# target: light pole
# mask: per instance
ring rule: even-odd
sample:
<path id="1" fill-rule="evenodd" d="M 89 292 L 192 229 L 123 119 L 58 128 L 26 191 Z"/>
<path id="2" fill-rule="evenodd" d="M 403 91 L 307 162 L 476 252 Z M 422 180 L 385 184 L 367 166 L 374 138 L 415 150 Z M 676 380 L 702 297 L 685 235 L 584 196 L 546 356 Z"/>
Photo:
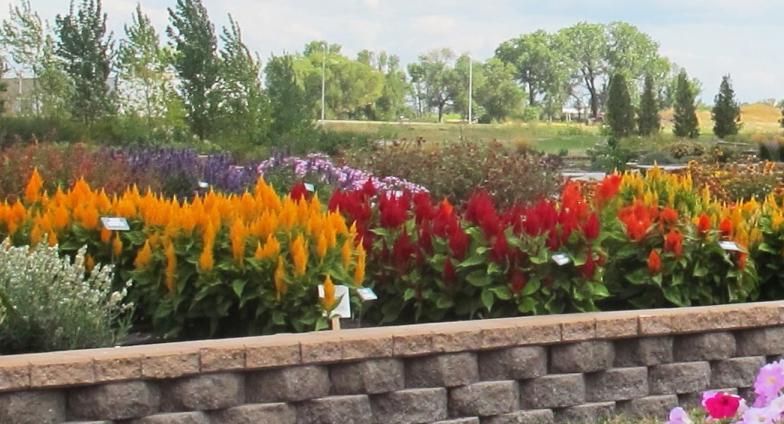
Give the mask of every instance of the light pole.
<path id="1" fill-rule="evenodd" d="M 321 103 L 321 122 L 323 125 L 325 118 L 325 72 L 326 62 L 327 48 L 327 44 L 328 43 L 324 42 L 324 48 L 322 64 L 322 80 Z"/>
<path id="2" fill-rule="evenodd" d="M 473 68 L 472 64 L 473 62 L 471 57 L 469 55 L 469 88 L 468 92 L 469 97 L 468 108 L 468 115 L 469 125 L 473 124 L 472 115 L 472 105 L 473 73 Z"/>

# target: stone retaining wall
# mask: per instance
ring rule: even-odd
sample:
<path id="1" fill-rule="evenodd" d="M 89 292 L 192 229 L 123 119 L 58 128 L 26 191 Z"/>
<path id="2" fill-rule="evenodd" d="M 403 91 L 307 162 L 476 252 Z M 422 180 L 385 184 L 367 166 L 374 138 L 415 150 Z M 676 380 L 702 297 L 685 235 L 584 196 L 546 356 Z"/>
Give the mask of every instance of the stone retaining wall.
<path id="1" fill-rule="evenodd" d="M 731 389 L 746 395 L 760 366 L 784 353 L 784 301 L 729 306 L 583 314 L 475 321 L 181 343 L 0 357 L 0 423 L 118 422 L 139 424 L 262 423 L 276 424 L 365 423 L 403 424 L 416 423 L 512 423 L 589 422 L 614 413 L 662 417 L 673 405 L 697 405 L 701 391 L 708 389 Z"/>

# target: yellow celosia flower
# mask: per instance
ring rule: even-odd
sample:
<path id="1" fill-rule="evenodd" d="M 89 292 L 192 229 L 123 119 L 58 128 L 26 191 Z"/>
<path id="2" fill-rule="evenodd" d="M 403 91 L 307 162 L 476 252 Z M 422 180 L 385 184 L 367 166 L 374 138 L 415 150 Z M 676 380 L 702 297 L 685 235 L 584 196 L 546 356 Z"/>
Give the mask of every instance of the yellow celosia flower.
<path id="1" fill-rule="evenodd" d="M 336 302 L 335 295 L 335 287 L 330 276 L 327 275 L 323 284 L 324 295 L 321 299 L 322 306 L 325 310 L 330 311 L 334 308 Z"/>
<path id="2" fill-rule="evenodd" d="M 282 257 L 279 256 L 277 265 L 276 269 L 274 273 L 274 281 L 276 292 L 278 302 L 287 291 L 287 286 L 285 280 L 285 265 Z"/>
<path id="3" fill-rule="evenodd" d="M 25 201 L 29 204 L 36 203 L 40 198 L 41 190 L 43 186 L 43 182 L 39 173 L 36 167 L 31 175 L 26 187 L 25 192 Z"/>
<path id="4" fill-rule="evenodd" d="M 352 246 L 351 248 L 352 243 L 351 239 L 347 239 L 343 244 L 341 251 L 341 256 L 343 268 L 346 270 L 348 270 L 350 266 L 352 253 Z"/>
<path id="5" fill-rule="evenodd" d="M 95 266 L 95 261 L 93 257 L 89 254 L 88 253 L 85 257 L 85 268 L 88 273 L 92 271 Z"/>
<path id="6" fill-rule="evenodd" d="M 247 228 L 240 219 L 236 219 L 230 227 L 230 238 L 232 253 L 236 263 L 241 266 L 243 265 L 246 245 L 246 237 L 248 232 Z"/>
<path id="7" fill-rule="evenodd" d="M 115 258 L 119 257 L 121 255 L 123 248 L 123 243 L 120 237 L 119 233 L 116 233 L 114 239 L 113 238 L 112 248 L 113 254 Z"/>
<path id="8" fill-rule="evenodd" d="M 143 246 L 138 252 L 134 262 L 134 266 L 138 269 L 142 268 L 148 265 L 152 258 L 152 252 L 151 245 L 148 239 Z"/>
<path id="9" fill-rule="evenodd" d="M 328 243 L 327 239 L 323 233 L 318 236 L 317 242 L 316 249 L 317 256 L 321 259 L 323 259 L 327 252 L 328 247 Z"/>
<path id="10" fill-rule="evenodd" d="M 165 276 L 166 278 L 166 286 L 170 294 L 176 290 L 176 278 L 177 258 L 176 253 L 173 242 L 168 240 L 165 244 L 165 254 L 167 261 Z"/>
<path id="11" fill-rule="evenodd" d="M 267 238 L 266 243 L 262 246 L 259 242 L 254 256 L 258 260 L 264 259 L 273 258 L 278 256 L 280 252 L 280 243 L 274 235 L 270 234 Z"/>
<path id="12" fill-rule="evenodd" d="M 51 247 L 57 246 L 59 242 L 58 240 L 57 233 L 53 232 L 52 232 L 47 235 L 48 245 Z"/>
<path id="13" fill-rule="evenodd" d="M 110 242 L 109 241 L 111 240 L 112 232 L 106 228 L 102 228 L 100 232 L 100 238 L 101 242 L 105 244 Z"/>
<path id="14" fill-rule="evenodd" d="M 358 248 L 357 262 L 354 273 L 354 283 L 357 285 L 362 285 L 364 281 L 365 277 L 366 257 L 366 252 L 363 246 L 360 241 Z"/>
<path id="15" fill-rule="evenodd" d="M 301 276 L 305 274 L 307 265 L 308 257 L 307 246 L 301 233 L 294 241 L 291 246 L 291 251 L 292 261 L 294 265 L 294 276 Z"/>

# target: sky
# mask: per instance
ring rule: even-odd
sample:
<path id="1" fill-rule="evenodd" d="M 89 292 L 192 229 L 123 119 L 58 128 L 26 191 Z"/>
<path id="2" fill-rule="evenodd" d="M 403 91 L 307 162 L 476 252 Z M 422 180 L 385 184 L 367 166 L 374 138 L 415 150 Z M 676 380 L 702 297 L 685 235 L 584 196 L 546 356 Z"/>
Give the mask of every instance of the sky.
<path id="1" fill-rule="evenodd" d="M 491 57 L 495 48 L 503 41 L 539 29 L 554 31 L 581 21 L 604 23 L 623 21 L 631 23 L 660 43 L 660 53 L 682 66 L 703 82 L 702 101 L 711 103 L 723 75 L 730 74 L 739 100 L 749 102 L 771 98 L 784 99 L 784 50 L 780 42 L 780 26 L 784 19 L 784 9 L 780 0 L 515 0 L 202 0 L 217 27 L 227 24 L 229 13 L 240 23 L 247 46 L 259 53 L 263 60 L 273 54 L 300 51 L 307 41 L 324 40 L 342 45 L 344 54 L 352 56 L 362 49 L 383 50 L 398 55 L 404 64 L 415 61 L 418 55 L 435 48 L 448 47 L 459 53 L 468 53 L 481 60 Z M 123 25 L 129 21 L 138 0 L 103 0 L 110 28 L 118 39 L 122 36 Z M 177 0 L 141 0 L 141 6 L 161 31 L 167 25 L 167 7 L 173 7 Z M 67 13 L 69 0 L 31 0 L 33 8 L 51 22 L 57 14 Z M 0 19 L 7 18 L 9 5 L 19 0 L 0 0 Z"/>

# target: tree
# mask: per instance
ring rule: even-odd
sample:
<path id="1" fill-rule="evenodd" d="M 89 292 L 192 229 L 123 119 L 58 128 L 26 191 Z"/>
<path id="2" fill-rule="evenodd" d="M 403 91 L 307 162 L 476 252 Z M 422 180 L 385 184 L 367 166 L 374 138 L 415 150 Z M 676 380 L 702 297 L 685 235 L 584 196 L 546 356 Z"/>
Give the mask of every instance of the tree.
<path id="1" fill-rule="evenodd" d="M 496 58 L 491 58 L 481 67 L 484 75 L 484 84 L 481 85 L 476 92 L 477 103 L 484 109 L 485 113 L 481 119 L 486 122 L 493 121 L 503 121 L 511 115 L 520 111 L 523 99 L 525 94 L 522 90 L 513 80 L 514 69 L 512 65 L 507 64 Z"/>
<path id="2" fill-rule="evenodd" d="M 7 66 L 3 57 L 0 56 L 0 80 L 1 80 L 3 76 L 7 71 Z M 2 97 L 0 97 L 0 117 L 5 113 L 5 99 Z M 7 83 L 0 81 L 0 94 L 6 92 L 7 88 Z"/>
<path id="3" fill-rule="evenodd" d="M 410 64 L 408 68 L 420 105 L 425 105 L 430 108 L 436 108 L 438 122 L 442 122 L 444 112 L 446 108 L 452 101 L 456 90 L 454 88 L 456 77 L 453 66 L 455 54 L 449 49 L 432 50 L 426 54 L 419 56 L 418 62 Z"/>
<path id="4" fill-rule="evenodd" d="M 178 0 L 175 9 L 168 9 L 170 22 L 167 32 L 171 40 L 171 44 L 175 51 L 173 63 L 180 80 L 180 93 L 184 102 L 188 121 L 194 133 L 202 140 L 206 139 L 214 127 L 220 94 L 218 89 L 220 65 L 217 55 L 217 40 L 214 27 L 201 0 Z"/>
<path id="5" fill-rule="evenodd" d="M 576 77 L 587 91 L 590 98 L 589 102 L 592 116 L 598 118 L 600 107 L 600 97 L 602 90 L 602 80 L 606 75 L 607 70 L 606 55 L 608 41 L 604 26 L 600 24 L 591 24 L 583 22 L 559 31 L 558 35 L 561 39 L 560 45 L 565 46 L 565 53 L 576 70 Z"/>
<path id="6" fill-rule="evenodd" d="M 81 0 L 78 10 L 74 10 L 74 4 L 72 0 L 69 13 L 65 16 L 57 15 L 55 22 L 59 39 L 56 52 L 63 59 L 66 71 L 73 85 L 71 104 L 74 116 L 90 127 L 96 120 L 114 111 L 114 103 L 108 80 L 112 69 L 113 49 L 112 34 L 107 34 L 106 23 L 106 14 L 102 12 L 101 0 Z"/>
<path id="7" fill-rule="evenodd" d="M 686 71 L 682 70 L 678 76 L 674 108 L 674 127 L 673 132 L 678 137 L 682 137 L 695 138 L 699 137 L 699 122 L 696 113 L 695 96 Z"/>
<path id="8" fill-rule="evenodd" d="M 27 74 L 31 76 L 33 81 L 32 93 L 20 99 L 22 114 L 33 113 L 39 116 L 41 100 L 39 94 L 38 83 L 41 71 L 45 39 L 44 24 L 38 13 L 33 11 L 29 0 L 22 0 L 19 6 L 9 5 L 9 18 L 3 21 L 0 27 L 0 44 L 4 45 L 9 52 L 11 58 L 19 68 L 19 74 Z"/>
<path id="9" fill-rule="evenodd" d="M 740 128 L 741 113 L 740 106 L 736 100 L 729 74 L 722 78 L 719 91 L 715 98 L 714 105 L 712 112 L 712 118 L 714 121 L 713 133 L 722 140 L 729 135 L 736 135 Z"/>
<path id="10" fill-rule="evenodd" d="M 661 127 L 657 97 L 654 86 L 654 80 L 652 74 L 646 74 L 643 92 L 641 97 L 640 104 L 638 121 L 639 133 L 642 136 L 649 136 L 658 133 Z"/>
<path id="11" fill-rule="evenodd" d="M 608 96 L 606 117 L 611 136 L 617 139 L 627 137 L 633 133 L 635 128 L 635 117 L 634 110 L 632 106 L 627 82 L 623 73 L 617 73 L 611 78 Z"/>
<path id="12" fill-rule="evenodd" d="M 140 4 L 136 9 L 132 17 L 132 24 L 124 26 L 125 38 L 120 44 L 118 50 L 118 68 L 120 83 L 120 90 L 123 96 L 123 111 L 131 114 L 142 115 L 146 119 L 148 126 L 152 126 L 155 119 L 164 116 L 173 90 L 172 84 L 167 75 L 168 52 L 163 49 L 160 44 L 160 39 L 148 16 L 144 14 Z"/>
<path id="13" fill-rule="evenodd" d="M 557 37 L 541 30 L 503 42 L 495 51 L 495 57 L 513 66 L 515 70 L 515 77 L 525 88 L 528 95 L 528 106 L 536 106 L 541 96 L 556 97 L 553 89 L 560 91 L 563 87 L 564 83 L 569 77 L 569 69 L 565 66 L 564 51 L 558 44 Z"/>
<path id="14" fill-rule="evenodd" d="M 239 135 L 247 140 L 258 143 L 267 140 L 269 127 L 269 112 L 267 100 L 262 88 L 260 77 L 261 64 L 259 59 L 251 53 L 243 41 L 240 28 L 236 21 L 229 15 L 229 27 L 223 29 L 221 39 L 223 47 L 220 53 L 221 59 L 221 115 L 224 131 Z"/>
<path id="15" fill-rule="evenodd" d="M 265 69 L 267 93 L 271 110 L 271 133 L 273 140 L 282 139 L 290 139 L 310 128 L 312 121 L 312 111 L 303 88 L 298 84 L 294 68 L 294 59 L 290 56 L 273 56 L 269 61 Z"/>

